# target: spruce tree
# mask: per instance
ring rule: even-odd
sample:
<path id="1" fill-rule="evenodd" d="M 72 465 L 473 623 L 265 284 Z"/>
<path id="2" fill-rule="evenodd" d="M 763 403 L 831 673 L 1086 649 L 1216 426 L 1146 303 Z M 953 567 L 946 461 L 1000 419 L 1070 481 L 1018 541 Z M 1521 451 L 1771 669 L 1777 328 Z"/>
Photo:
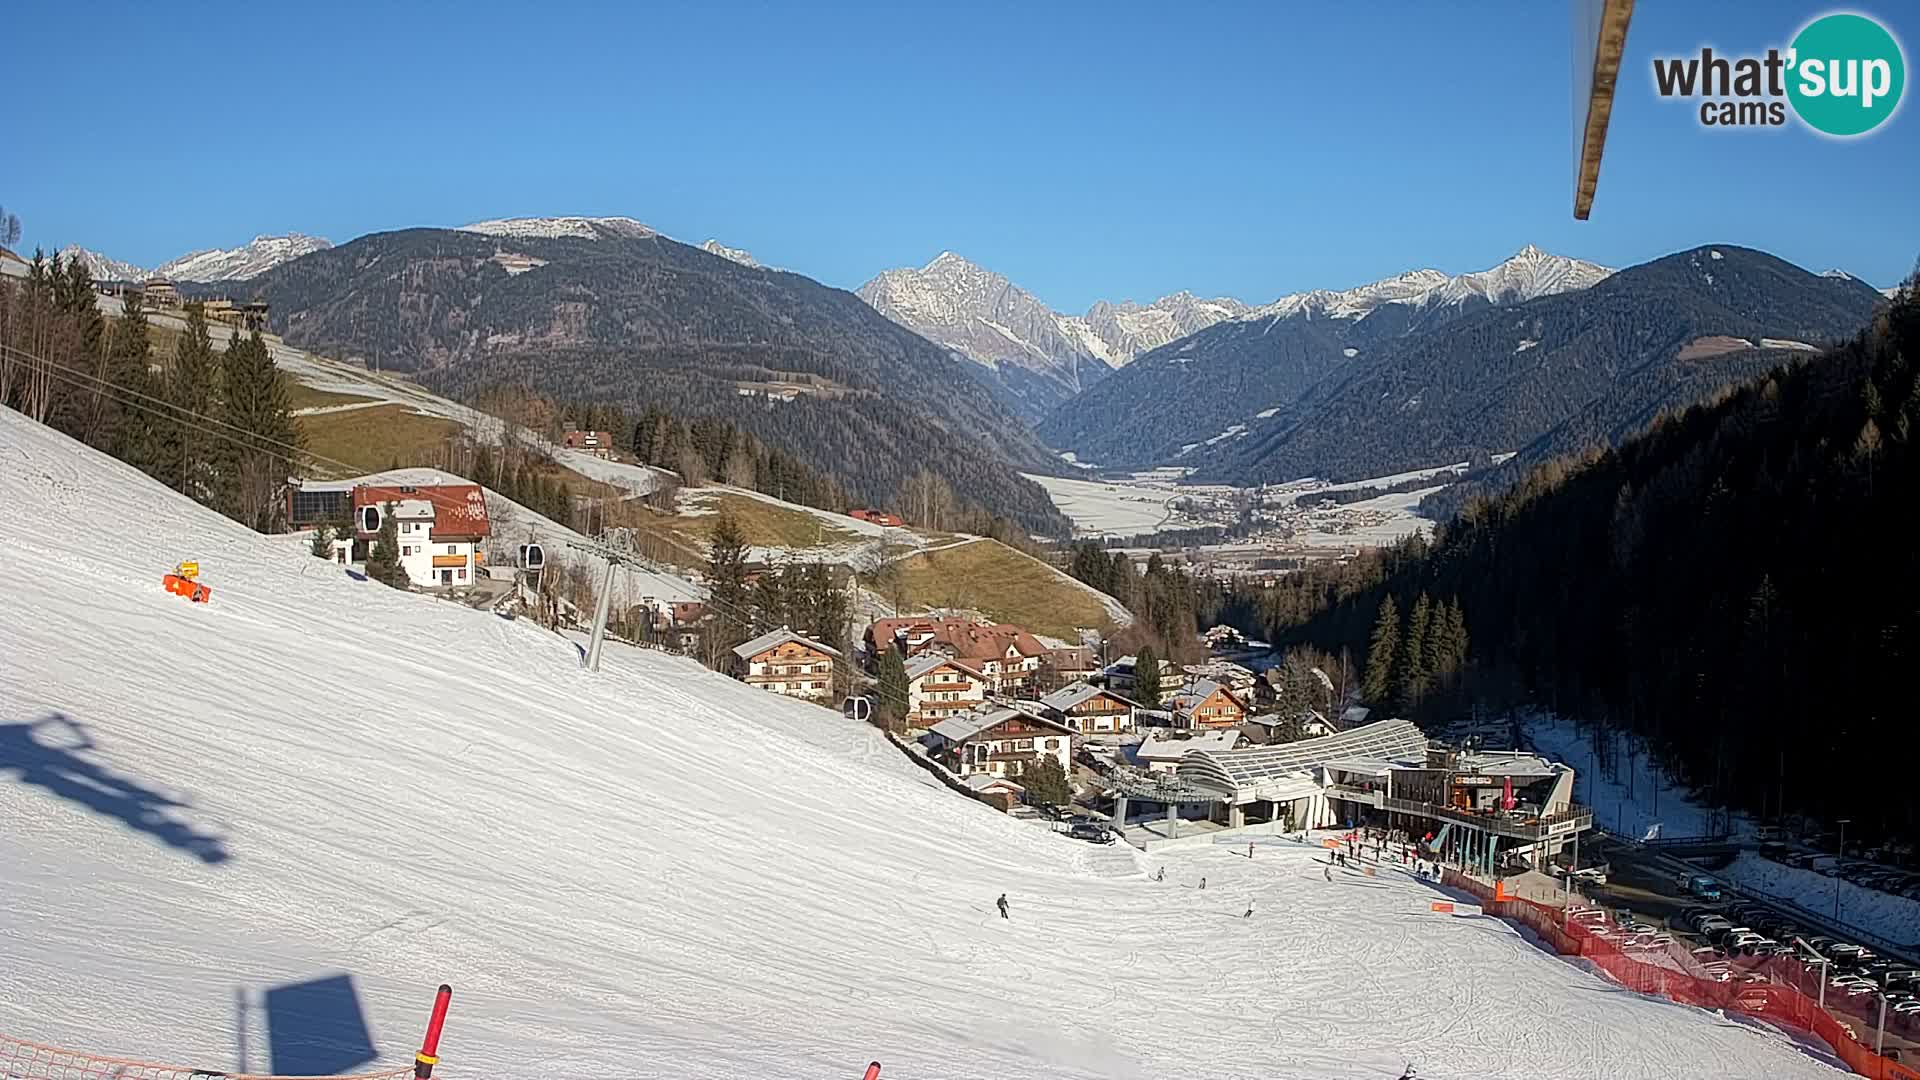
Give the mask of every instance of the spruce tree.
<path id="1" fill-rule="evenodd" d="M 170 407 L 176 436 L 169 448 L 175 453 L 177 466 L 172 475 L 176 489 L 203 503 L 212 503 L 216 493 L 216 447 L 223 442 L 213 434 L 220 429 L 212 421 L 222 413 L 219 397 L 220 375 L 201 304 L 188 305 L 186 329 L 173 367 L 166 380 L 164 397 Z"/>
<path id="2" fill-rule="evenodd" d="M 1362 682 L 1362 693 L 1367 702 L 1376 708 L 1386 708 L 1392 706 L 1395 687 L 1394 675 L 1399 654 L 1399 614 L 1397 604 L 1390 594 L 1383 598 L 1378 611 L 1367 654 L 1365 672 Z"/>
<path id="3" fill-rule="evenodd" d="M 1431 646 L 1430 637 L 1433 631 L 1433 606 L 1426 592 L 1420 592 L 1408 616 L 1408 624 L 1401 651 L 1401 663 L 1398 683 L 1400 699 L 1409 707 L 1417 706 L 1426 696 L 1432 681 Z"/>
<path id="4" fill-rule="evenodd" d="M 791 603 L 786 575 L 797 576 L 795 567 L 790 566 L 784 575 L 770 567 L 761 573 L 751 589 L 751 603 L 754 633 L 763 634 L 786 624 L 801 632 L 810 632 L 803 618 L 796 619 Z"/>
<path id="5" fill-rule="evenodd" d="M 331 527 L 325 523 L 320 523 L 315 527 L 313 536 L 310 543 L 310 553 L 316 557 L 330 560 L 332 556 L 332 546 L 333 536 Z"/>
<path id="6" fill-rule="evenodd" d="M 898 730 L 904 726 L 908 711 L 908 682 L 901 649 L 896 645 L 889 645 L 881 655 L 879 661 L 877 696 L 875 711 L 882 723 L 890 729 Z"/>
<path id="7" fill-rule="evenodd" d="M 1141 704 L 1155 709 L 1160 705 L 1162 693 L 1159 658 L 1150 645 L 1139 649 L 1135 663 L 1133 685 L 1134 697 Z"/>
<path id="8" fill-rule="evenodd" d="M 733 648 L 747 640 L 752 612 L 752 599 L 747 581 L 747 543 L 743 532 L 730 512 L 723 509 L 717 517 L 711 534 L 708 573 L 709 607 L 714 617 L 710 629 L 715 638 L 707 652 L 722 663 Z"/>
<path id="9" fill-rule="evenodd" d="M 383 508 L 380 525 L 365 564 L 367 577 L 395 588 L 406 588 L 410 583 L 406 570 L 400 561 L 397 521 L 394 514 L 395 505 L 389 501 Z"/>
<path id="10" fill-rule="evenodd" d="M 222 511 L 259 532 L 273 532 L 284 519 L 287 478 L 295 465 L 293 449 L 301 438 L 292 417 L 285 383 L 258 331 L 245 338 L 235 337 L 222 359 L 222 400 L 227 433 L 234 437 L 220 442 Z"/>
<path id="11" fill-rule="evenodd" d="M 109 444 L 109 452 L 169 487 L 177 488 L 178 450 L 172 445 L 178 435 L 171 412 L 150 399 L 163 397 L 165 389 L 151 373 L 151 331 L 139 293 L 129 293 L 124 299 L 124 314 L 112 335 L 108 377 L 123 399 L 122 411 Z"/>
<path id="12" fill-rule="evenodd" d="M 1019 781 L 1025 790 L 1026 800 L 1029 804 L 1057 807 L 1071 803 L 1073 795 L 1072 787 L 1066 772 L 1052 753 L 1041 753 L 1032 767 L 1024 771 Z"/>

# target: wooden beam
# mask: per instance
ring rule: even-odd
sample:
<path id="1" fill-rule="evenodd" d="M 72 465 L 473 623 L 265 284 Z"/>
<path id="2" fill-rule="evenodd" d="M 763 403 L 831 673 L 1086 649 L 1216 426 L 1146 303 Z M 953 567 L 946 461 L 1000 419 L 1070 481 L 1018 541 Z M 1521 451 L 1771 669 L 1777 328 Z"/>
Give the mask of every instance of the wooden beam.
<path id="1" fill-rule="evenodd" d="M 1594 47 L 1591 75 L 1585 108 L 1579 161 L 1577 170 L 1574 215 L 1578 220 L 1588 220 L 1593 201 L 1634 0 L 1600 0 L 1602 5 Z"/>

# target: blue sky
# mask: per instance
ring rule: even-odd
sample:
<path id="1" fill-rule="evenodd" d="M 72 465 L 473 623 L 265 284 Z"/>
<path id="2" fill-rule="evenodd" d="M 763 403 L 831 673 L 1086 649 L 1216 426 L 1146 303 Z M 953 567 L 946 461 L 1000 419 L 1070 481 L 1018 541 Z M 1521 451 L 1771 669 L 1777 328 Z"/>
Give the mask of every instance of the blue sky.
<path id="1" fill-rule="evenodd" d="M 628 214 L 692 244 L 713 236 L 768 261 L 850 289 L 885 267 L 921 264 L 948 248 L 1003 273 L 1062 310 L 1186 289 L 1262 302 L 1297 288 L 1350 286 L 1424 264 L 1454 272 L 1487 267 L 1526 243 L 1619 266 L 1709 241 L 1759 246 L 1815 270 L 1839 265 L 1883 286 L 1905 276 L 1920 253 L 1920 119 L 1912 102 L 1871 138 L 1829 141 L 1800 129 L 1707 133 L 1687 106 L 1655 99 L 1650 56 L 1783 44 L 1821 5 L 1734 1 L 1638 5 L 1594 219 L 1572 220 L 1567 4 L 869 4 L 534 5 L 473 0 L 460 4 L 53 4 L 10 6 L 0 27 L 0 59 L 14 88 L 0 132 L 0 202 L 24 220 L 23 248 L 79 243 L 143 265 L 262 234 L 302 230 L 340 242 L 371 231 L 531 214 Z M 1920 11 L 1883 1 L 1860 9 L 1890 25 L 1914 62 Z"/>

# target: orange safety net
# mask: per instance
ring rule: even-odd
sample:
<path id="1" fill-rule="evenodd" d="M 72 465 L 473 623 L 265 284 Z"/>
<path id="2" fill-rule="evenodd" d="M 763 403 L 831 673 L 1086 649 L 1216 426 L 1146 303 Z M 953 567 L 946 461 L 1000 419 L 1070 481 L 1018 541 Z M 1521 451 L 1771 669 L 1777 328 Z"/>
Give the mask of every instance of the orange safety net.
<path id="1" fill-rule="evenodd" d="M 0 1035 L 0 1080 L 204 1080 L 223 1076 L 231 1080 L 297 1080 L 293 1078 L 227 1073 L 210 1069 L 161 1065 L 133 1060 L 97 1056 L 27 1042 Z M 329 1080 L 399 1080 L 415 1076 L 413 1066 L 400 1069 L 335 1078 Z"/>
<path id="2" fill-rule="evenodd" d="M 1850 993 L 1844 988 L 1827 986 L 1824 1009 L 1819 1003 L 1824 970 L 1794 957 L 1730 957 L 1724 970 L 1710 970 L 1681 942 L 1647 945 L 1647 937 L 1625 935 L 1609 923 L 1572 918 L 1568 912 L 1528 900 L 1496 896 L 1496 889 L 1447 867 L 1442 883 L 1478 896 L 1486 913 L 1525 925 L 1560 954 L 1584 958 L 1624 987 L 1697 1007 L 1743 1012 L 1790 1030 L 1812 1035 L 1827 1043 L 1854 1073 L 1877 1080 L 1920 1080 L 1920 1069 L 1873 1051 L 1881 1037 L 1879 1000 L 1873 995 Z M 1920 1013 L 1887 1013 L 1884 1018 L 1886 1046 L 1907 1045 L 1920 1057 Z"/>

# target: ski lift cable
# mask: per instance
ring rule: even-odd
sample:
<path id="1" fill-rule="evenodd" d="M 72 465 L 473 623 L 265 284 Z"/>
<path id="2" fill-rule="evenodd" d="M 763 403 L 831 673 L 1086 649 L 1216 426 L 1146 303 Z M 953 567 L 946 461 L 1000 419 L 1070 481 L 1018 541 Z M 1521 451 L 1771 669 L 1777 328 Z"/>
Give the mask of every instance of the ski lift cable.
<path id="1" fill-rule="evenodd" d="M 81 390 L 96 392 L 120 405 L 173 423 L 180 423 L 209 436 L 262 453 L 295 467 L 304 459 L 338 467 L 351 474 L 359 467 L 291 444 L 252 433 L 243 428 L 118 383 L 110 379 L 0 343 L 0 350 L 18 355 L 45 366 L 47 374 Z M 564 545 L 617 562 L 638 564 L 651 573 L 667 574 L 672 572 L 636 553 L 616 551 L 606 544 L 568 540 Z M 751 626 L 753 614 L 712 599 L 709 594 L 705 604 Z M 443 495 L 421 491 L 423 499 L 449 509 L 465 509 L 464 503 Z M 864 675 L 843 657 L 829 659 L 854 684 Z M 228 428 L 239 435 L 217 429 Z"/>
<path id="2" fill-rule="evenodd" d="M 181 423 L 208 436 L 259 452 L 295 467 L 304 459 L 335 467 L 349 474 L 357 473 L 361 467 L 293 445 L 249 432 L 230 423 L 154 397 L 99 376 L 52 361 L 44 360 L 10 346 L 0 345 L 0 350 L 18 354 L 48 366 L 47 374 L 79 389 L 98 393 L 122 406 L 175 423 Z M 464 501 L 430 492 L 419 492 L 420 498 L 447 509 L 465 510 Z M 105 392 L 103 386 L 140 400 L 131 400 Z M 240 432 L 237 436 L 207 425 L 216 425 Z M 172 410 L 180 415 L 170 415 L 160 409 Z"/>

